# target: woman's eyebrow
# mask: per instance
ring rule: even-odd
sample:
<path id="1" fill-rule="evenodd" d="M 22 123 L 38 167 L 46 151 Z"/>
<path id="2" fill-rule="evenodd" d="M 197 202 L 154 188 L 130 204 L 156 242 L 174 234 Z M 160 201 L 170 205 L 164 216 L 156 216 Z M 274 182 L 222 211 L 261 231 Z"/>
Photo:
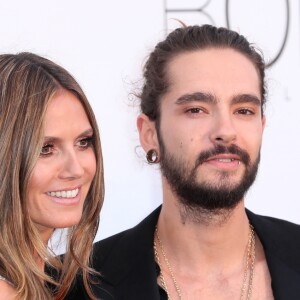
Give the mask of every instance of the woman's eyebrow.
<path id="1" fill-rule="evenodd" d="M 51 142 L 53 143 L 62 141 L 62 139 L 58 137 L 52 136 L 45 136 L 44 139 L 44 143 L 48 143 Z M 94 129 L 90 128 L 86 130 L 85 130 L 76 137 L 78 138 L 88 136 L 94 135 L 93 134 L 93 130 Z"/>

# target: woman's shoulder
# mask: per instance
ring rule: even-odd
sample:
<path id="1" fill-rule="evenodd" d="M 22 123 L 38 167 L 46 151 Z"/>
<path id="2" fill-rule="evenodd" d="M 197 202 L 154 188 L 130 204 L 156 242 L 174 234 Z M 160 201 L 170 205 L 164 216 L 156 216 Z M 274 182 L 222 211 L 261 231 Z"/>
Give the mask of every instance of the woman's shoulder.
<path id="1" fill-rule="evenodd" d="M 14 299 L 12 298 L 16 295 L 15 290 L 11 284 L 7 281 L 6 280 L 6 279 L 1 276 L 0 277 L 0 300 L 5 300 Z"/>

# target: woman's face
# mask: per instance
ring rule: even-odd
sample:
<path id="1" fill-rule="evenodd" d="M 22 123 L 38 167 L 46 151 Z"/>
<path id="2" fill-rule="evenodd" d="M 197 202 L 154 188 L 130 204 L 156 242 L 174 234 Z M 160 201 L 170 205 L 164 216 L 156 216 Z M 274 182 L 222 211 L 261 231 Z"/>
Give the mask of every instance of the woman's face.
<path id="1" fill-rule="evenodd" d="M 93 145 L 93 130 L 83 107 L 81 103 L 76 96 L 65 90 L 61 90 L 50 101 L 46 113 L 44 121 L 44 142 L 40 155 L 34 168 L 29 182 L 27 200 L 29 215 L 42 235 L 44 242 L 48 240 L 54 228 L 58 228 L 69 227 L 78 223 L 82 215 L 83 205 L 96 171 L 96 160 Z"/>

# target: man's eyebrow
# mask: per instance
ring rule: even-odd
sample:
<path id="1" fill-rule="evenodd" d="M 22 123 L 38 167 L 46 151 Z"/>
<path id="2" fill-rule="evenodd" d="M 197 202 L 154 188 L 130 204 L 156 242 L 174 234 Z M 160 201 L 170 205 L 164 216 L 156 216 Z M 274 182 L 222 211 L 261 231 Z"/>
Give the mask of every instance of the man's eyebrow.
<path id="1" fill-rule="evenodd" d="M 215 96 L 209 93 L 199 92 L 194 92 L 196 93 L 186 94 L 185 94 L 181 96 L 177 99 L 175 103 L 178 104 L 183 104 L 188 102 L 197 101 L 209 103 L 216 104 L 217 102 L 217 100 Z"/>
<path id="2" fill-rule="evenodd" d="M 234 96 L 232 100 L 232 104 L 237 104 L 250 103 L 254 104 L 258 106 L 261 106 L 262 104 L 262 102 L 257 96 L 249 94 L 240 94 L 242 95 L 238 95 Z"/>
<path id="3" fill-rule="evenodd" d="M 181 104 L 187 103 L 189 102 L 196 101 L 208 103 L 215 104 L 219 101 L 218 100 L 215 96 L 210 93 L 198 92 L 194 92 L 196 93 L 191 93 L 185 94 L 181 96 L 177 99 L 175 103 L 180 105 Z M 252 103 L 258 106 L 261 106 L 262 102 L 261 101 L 257 96 L 250 94 L 238 94 L 233 97 L 231 102 L 233 104 Z"/>

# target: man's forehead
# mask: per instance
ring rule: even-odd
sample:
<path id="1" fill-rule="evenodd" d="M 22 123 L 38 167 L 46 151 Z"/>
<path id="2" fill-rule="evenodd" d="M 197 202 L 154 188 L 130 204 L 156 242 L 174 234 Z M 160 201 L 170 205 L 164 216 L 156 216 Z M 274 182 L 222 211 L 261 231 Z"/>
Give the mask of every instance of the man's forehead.
<path id="1" fill-rule="evenodd" d="M 212 48 L 198 49 L 200 50 L 184 51 L 179 53 L 171 58 L 166 67 L 167 74 L 170 76 L 177 71 L 183 67 L 186 69 L 192 69 L 196 70 L 209 66 L 213 71 L 216 66 L 223 66 L 224 68 L 229 65 L 236 66 L 236 62 L 237 63 L 242 66 L 247 65 L 252 68 L 257 72 L 256 67 L 252 61 L 244 54 L 234 49 L 230 48 L 222 48 L 210 47 Z"/>
<path id="2" fill-rule="evenodd" d="M 218 92 L 224 93 L 229 91 L 234 94 L 244 93 L 249 94 L 254 94 L 261 99 L 261 84 L 260 75 L 254 64 L 249 58 L 235 50 L 227 48 L 209 48 L 204 50 L 200 50 L 181 53 L 174 57 L 169 63 L 166 70 L 166 77 L 168 84 L 168 91 L 175 90 L 179 90 L 182 94 L 194 92 L 201 92 L 214 94 L 218 95 Z"/>

